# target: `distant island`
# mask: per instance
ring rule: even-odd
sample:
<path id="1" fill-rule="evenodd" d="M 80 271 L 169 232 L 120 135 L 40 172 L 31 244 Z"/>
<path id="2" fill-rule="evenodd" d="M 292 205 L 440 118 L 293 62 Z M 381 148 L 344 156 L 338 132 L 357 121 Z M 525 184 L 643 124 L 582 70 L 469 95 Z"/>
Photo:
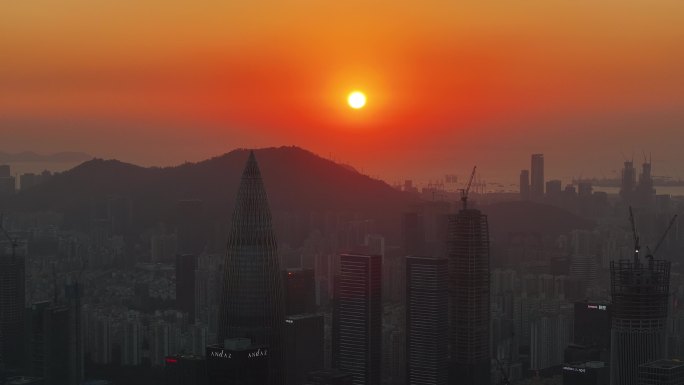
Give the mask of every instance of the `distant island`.
<path id="1" fill-rule="evenodd" d="M 25 162 L 37 162 L 60 163 L 66 163 L 70 162 L 79 163 L 90 160 L 94 157 L 84 152 L 61 152 L 45 155 L 36 153 L 31 151 L 27 151 L 16 153 L 0 152 L 0 163 Z"/>

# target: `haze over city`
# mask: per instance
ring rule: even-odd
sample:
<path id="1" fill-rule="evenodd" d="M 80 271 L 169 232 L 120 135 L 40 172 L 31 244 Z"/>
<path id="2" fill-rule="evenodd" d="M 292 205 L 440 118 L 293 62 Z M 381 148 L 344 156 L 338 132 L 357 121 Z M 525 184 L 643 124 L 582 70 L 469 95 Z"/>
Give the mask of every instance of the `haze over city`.
<path id="1" fill-rule="evenodd" d="M 0 385 L 684 385 L 684 135 L 684 3 L 680 0 L 386 1 L 182 1 L 34 0 L 0 4 Z"/>

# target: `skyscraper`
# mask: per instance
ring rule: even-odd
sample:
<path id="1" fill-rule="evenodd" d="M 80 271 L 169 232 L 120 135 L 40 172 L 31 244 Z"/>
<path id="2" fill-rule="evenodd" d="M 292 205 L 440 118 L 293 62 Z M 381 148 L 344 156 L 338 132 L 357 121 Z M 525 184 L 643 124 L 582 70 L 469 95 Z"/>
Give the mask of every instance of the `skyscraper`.
<path id="1" fill-rule="evenodd" d="M 289 316 L 285 319 L 284 336 L 286 356 L 287 378 L 286 384 L 290 385 L 300 385 L 305 382 L 307 373 L 314 371 L 323 369 L 324 365 L 324 316 L 321 314 L 301 314 Z"/>
<path id="2" fill-rule="evenodd" d="M 520 199 L 524 201 L 529 200 L 530 198 L 530 181 L 529 170 L 522 170 L 521 169 L 519 182 L 520 184 L 519 191 L 520 189 Z"/>
<path id="3" fill-rule="evenodd" d="M 291 315 L 307 313 L 312 313 L 316 311 L 316 300 L 315 277 L 315 273 L 313 269 L 297 268 L 293 268 L 285 270 L 284 279 L 284 287 L 285 315 Z"/>
<path id="4" fill-rule="evenodd" d="M 422 384 L 426 385 L 447 384 L 448 374 L 448 260 L 444 258 L 435 258 L 408 256 L 406 261 L 406 376 L 408 385 L 414 385 Z"/>
<path id="5" fill-rule="evenodd" d="M 22 353 L 24 323 L 25 287 L 25 264 L 23 256 L 17 255 L 13 251 L 5 252 L 5 244 L 0 244 L 0 290 L 0 366 L 4 365 L 5 369 L 18 369 L 22 364 Z"/>
<path id="6" fill-rule="evenodd" d="M 277 245 L 272 226 L 271 215 L 265 190 L 258 165 L 254 153 L 250 152 L 248 160 L 241 179 L 232 220 L 232 226 L 228 239 L 224 277 L 223 296 L 219 315 L 218 334 L 219 345 L 227 338 L 249 338 L 255 346 L 269 346 L 269 384 L 282 384 L 284 380 L 283 363 L 284 353 L 282 344 L 284 316 L 283 283 L 277 253 Z"/>
<path id="7" fill-rule="evenodd" d="M 622 171 L 622 177 L 620 193 L 622 200 L 629 204 L 631 203 L 634 197 L 634 192 L 636 185 L 636 171 L 632 161 L 624 161 L 624 167 Z"/>
<path id="8" fill-rule="evenodd" d="M 610 358 L 611 385 L 637 385 L 638 366 L 665 357 L 666 351 L 665 335 L 668 309 L 670 262 L 663 260 L 655 260 L 651 256 L 646 264 L 642 263 L 636 254 L 633 260 L 624 259 L 611 262 L 610 269 L 611 274 L 612 318 Z"/>
<path id="9" fill-rule="evenodd" d="M 333 317 L 333 366 L 354 376 L 353 385 L 375 385 L 381 383 L 382 348 L 382 315 L 381 290 L 382 264 L 380 255 L 366 255 L 344 254 L 340 256 L 340 274 L 336 283 L 335 298 L 335 307 Z"/>
<path id="10" fill-rule="evenodd" d="M 189 322 L 195 323 L 195 300 L 196 296 L 195 289 L 195 276 L 198 265 L 198 256 L 190 254 L 177 254 L 175 266 L 176 276 L 176 308 L 184 312 L 188 313 Z"/>
<path id="11" fill-rule="evenodd" d="M 531 157 L 531 176 L 530 193 L 531 199 L 536 200 L 541 200 L 544 195 L 544 154 L 533 154 Z"/>
<path id="12" fill-rule="evenodd" d="M 489 241 L 487 217 L 475 209 L 463 209 L 458 214 L 449 216 L 449 237 L 448 246 L 450 297 L 450 334 L 449 339 L 451 355 L 450 382 L 466 385 L 481 385 L 490 383 L 490 306 Z"/>

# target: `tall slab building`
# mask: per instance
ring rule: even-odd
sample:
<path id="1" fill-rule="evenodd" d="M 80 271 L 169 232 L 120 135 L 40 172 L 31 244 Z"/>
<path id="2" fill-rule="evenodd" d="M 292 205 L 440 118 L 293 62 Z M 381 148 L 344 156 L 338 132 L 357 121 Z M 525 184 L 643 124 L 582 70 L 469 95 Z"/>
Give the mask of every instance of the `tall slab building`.
<path id="1" fill-rule="evenodd" d="M 448 378 L 448 259 L 440 258 L 409 256 L 406 259 L 406 351 L 407 355 L 406 364 L 406 376 L 408 385 L 447 385 Z"/>
<path id="2" fill-rule="evenodd" d="M 450 382 L 465 385 L 485 385 L 490 383 L 490 282 L 489 237 L 487 216 L 475 209 L 463 209 L 458 214 L 449 216 L 448 237 L 450 324 L 449 340 L 451 361 L 450 366 Z"/>
<path id="3" fill-rule="evenodd" d="M 284 310 L 283 285 L 277 252 L 277 242 L 273 231 L 271 215 L 265 190 L 258 165 L 254 153 L 250 152 L 248 160 L 242 175 L 232 219 L 232 227 L 229 233 L 224 276 L 223 293 L 219 314 L 218 341 L 221 345 L 226 339 L 239 338 L 249 338 L 254 345 L 267 346 L 269 350 L 269 384 L 283 384 L 285 379 L 283 363 L 284 359 L 283 340 Z"/>
<path id="4" fill-rule="evenodd" d="M 382 298 L 381 294 L 382 282 L 382 261 L 380 255 L 368 255 L 344 254 L 340 257 L 340 273 L 335 286 L 335 305 L 333 317 L 333 366 L 338 369 L 353 374 L 353 385 L 375 385 L 381 383 L 382 358 Z"/>

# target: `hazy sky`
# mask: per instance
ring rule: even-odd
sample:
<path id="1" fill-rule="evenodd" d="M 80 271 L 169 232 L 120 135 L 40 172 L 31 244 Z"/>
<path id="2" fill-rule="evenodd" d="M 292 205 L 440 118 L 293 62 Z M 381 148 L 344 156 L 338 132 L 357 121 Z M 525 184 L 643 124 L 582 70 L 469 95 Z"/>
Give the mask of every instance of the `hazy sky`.
<path id="1" fill-rule="evenodd" d="M 505 0 L 339 1 L 303 0 L 202 1 L 152 0 L 33 0 L 4 2 L 0 6 L 0 150 L 46 152 L 76 150 L 146 165 L 162 165 L 198 160 L 239 147 L 298 145 L 325 156 L 330 154 L 370 173 L 390 180 L 422 174 L 427 178 L 450 172 L 464 174 L 476 162 L 484 177 L 517 176 L 519 169 L 529 167 L 529 153 L 546 153 L 547 175 L 566 178 L 575 175 L 611 176 L 621 165 L 623 155 L 640 159 L 642 150 L 653 153 L 655 174 L 684 175 L 684 3 L 680 0 Z M 359 112 L 347 108 L 345 95 L 355 88 L 367 92 L 368 106 Z"/>

